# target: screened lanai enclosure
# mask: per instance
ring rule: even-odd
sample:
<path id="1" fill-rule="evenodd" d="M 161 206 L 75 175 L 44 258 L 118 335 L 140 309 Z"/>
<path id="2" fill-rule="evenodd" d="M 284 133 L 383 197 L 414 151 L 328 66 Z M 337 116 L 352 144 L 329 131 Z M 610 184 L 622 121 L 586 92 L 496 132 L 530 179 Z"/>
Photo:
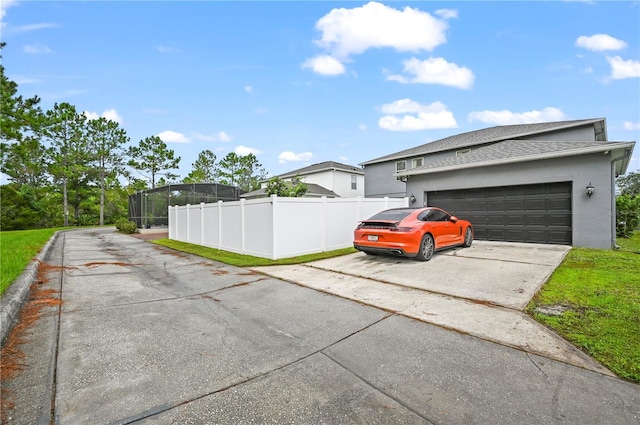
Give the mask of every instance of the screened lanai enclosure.
<path id="1" fill-rule="evenodd" d="M 217 183 L 191 183 L 189 184 L 173 184 L 137 192 L 129 196 L 129 220 L 135 222 L 139 229 L 163 226 L 168 226 L 168 206 L 207 203 L 214 203 L 220 201 L 237 201 L 244 192 L 236 187 Z"/>

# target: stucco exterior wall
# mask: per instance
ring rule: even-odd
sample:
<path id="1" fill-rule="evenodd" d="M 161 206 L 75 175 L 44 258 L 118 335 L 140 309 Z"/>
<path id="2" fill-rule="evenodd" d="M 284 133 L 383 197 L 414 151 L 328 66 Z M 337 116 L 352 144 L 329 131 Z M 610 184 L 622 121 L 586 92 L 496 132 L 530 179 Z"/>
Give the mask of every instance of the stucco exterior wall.
<path id="1" fill-rule="evenodd" d="M 365 195 L 364 184 L 365 181 L 364 176 L 365 175 L 336 170 L 326 170 L 324 171 L 301 175 L 303 182 L 317 184 L 325 188 L 333 191 L 341 197 L 356 197 Z M 352 174 L 357 176 L 357 187 L 355 190 L 351 189 L 351 176 Z"/>
<path id="2" fill-rule="evenodd" d="M 364 166 L 365 178 L 365 197 L 384 197 L 397 198 L 406 196 L 405 183 L 397 180 L 394 176 L 395 170 L 395 161 L 386 162 L 373 164 Z"/>
<path id="3" fill-rule="evenodd" d="M 573 183 L 572 198 L 572 234 L 574 246 L 598 248 L 611 248 L 615 238 L 612 222 L 616 212 L 612 210 L 613 189 L 612 184 L 610 155 L 598 153 L 567 158 L 534 161 L 488 167 L 472 168 L 456 171 L 410 176 L 406 188 L 406 196 L 413 194 L 417 199 L 415 205 L 426 205 L 425 192 L 436 190 L 446 190 L 542 183 L 560 182 L 569 181 Z M 586 197 L 585 188 L 590 182 L 597 190 L 591 198 Z"/>
<path id="4" fill-rule="evenodd" d="M 364 186 L 364 175 L 360 174 L 344 172 L 337 170 L 333 172 L 333 186 L 332 190 L 341 197 L 350 198 L 359 196 L 363 198 L 365 193 Z M 357 179 L 356 185 L 356 189 L 351 189 L 351 183 L 352 175 L 355 175 Z"/>

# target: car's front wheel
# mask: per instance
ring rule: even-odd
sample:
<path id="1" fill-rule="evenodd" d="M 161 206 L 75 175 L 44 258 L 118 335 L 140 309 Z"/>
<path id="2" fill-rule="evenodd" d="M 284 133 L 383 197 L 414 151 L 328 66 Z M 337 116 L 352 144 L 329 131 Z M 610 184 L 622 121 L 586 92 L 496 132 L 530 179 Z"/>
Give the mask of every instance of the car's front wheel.
<path id="1" fill-rule="evenodd" d="M 435 249 L 433 237 L 429 234 L 425 234 L 422 239 L 420 245 L 419 251 L 415 258 L 416 260 L 421 261 L 429 261 L 433 255 Z"/>
<path id="2" fill-rule="evenodd" d="M 469 247 L 472 245 L 473 239 L 473 233 L 471 227 L 468 227 L 465 234 L 463 246 L 465 247 Z"/>

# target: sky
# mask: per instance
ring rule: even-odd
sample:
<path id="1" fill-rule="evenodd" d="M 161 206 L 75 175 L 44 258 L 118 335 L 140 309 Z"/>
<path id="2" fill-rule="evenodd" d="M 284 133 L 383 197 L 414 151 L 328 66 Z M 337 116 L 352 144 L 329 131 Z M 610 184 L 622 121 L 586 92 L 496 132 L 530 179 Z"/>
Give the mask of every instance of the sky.
<path id="1" fill-rule="evenodd" d="M 132 145 L 147 137 L 158 135 L 181 159 L 178 175 L 185 178 L 200 152 L 211 149 L 220 160 L 231 151 L 241 155 L 253 153 L 271 177 L 319 162 L 334 161 L 354 165 L 449 136 L 492 126 L 605 117 L 610 141 L 640 141 L 640 1 L 477 1 L 423 2 L 235 1 L 1 1 L 0 39 L 8 44 L 1 52 L 7 76 L 18 84 L 19 95 L 40 97 L 42 109 L 51 109 L 55 103 L 68 102 L 91 118 L 104 117 L 118 122 L 126 131 Z M 640 172 L 640 147 L 636 146 L 628 171 Z"/>

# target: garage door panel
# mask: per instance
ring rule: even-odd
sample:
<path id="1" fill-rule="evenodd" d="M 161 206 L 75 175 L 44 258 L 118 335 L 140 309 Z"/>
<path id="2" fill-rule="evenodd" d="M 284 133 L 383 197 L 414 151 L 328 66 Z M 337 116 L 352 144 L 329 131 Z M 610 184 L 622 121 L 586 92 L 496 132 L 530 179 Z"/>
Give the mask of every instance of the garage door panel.
<path id="1" fill-rule="evenodd" d="M 543 214 L 529 214 L 525 216 L 526 220 L 526 225 L 529 226 L 544 226 L 547 224 L 548 220 L 548 216 L 547 216 Z"/>
<path id="2" fill-rule="evenodd" d="M 506 217 L 506 225 L 509 226 L 523 226 L 525 225 L 526 217 L 522 215 L 519 215 L 515 216 L 511 215 Z"/>
<path id="3" fill-rule="evenodd" d="M 486 221 L 482 220 L 482 223 L 479 219 L 477 223 L 484 224 L 491 226 L 502 226 L 506 224 L 506 217 L 503 215 L 492 215 L 488 217 Z"/>
<path id="4" fill-rule="evenodd" d="M 549 242 L 547 243 L 560 244 L 564 244 L 567 242 L 563 242 L 571 239 L 571 232 L 565 231 L 556 231 L 558 232 L 551 231 L 553 232 L 549 232 Z"/>
<path id="5" fill-rule="evenodd" d="M 505 188 L 503 187 L 495 187 L 491 188 L 486 189 L 486 196 L 487 198 L 498 197 L 500 198 L 505 196 Z"/>
<path id="6" fill-rule="evenodd" d="M 555 211 L 566 211 L 571 209 L 571 200 L 569 199 L 554 199 L 552 198 L 548 200 L 549 204 L 548 205 L 548 210 Z"/>
<path id="7" fill-rule="evenodd" d="M 517 197 L 515 196 L 524 197 L 526 194 L 526 190 L 524 186 L 506 186 L 506 196 L 511 197 Z"/>
<path id="8" fill-rule="evenodd" d="M 474 225 L 475 239 L 484 240 L 562 244 L 570 245 L 572 240 L 571 182 L 561 182 L 557 183 L 495 187 L 433 192 L 429 192 L 425 195 L 429 205 L 441 207 L 459 217 L 470 221 Z"/>
<path id="9" fill-rule="evenodd" d="M 571 184 L 561 183 L 558 183 L 554 184 L 548 184 L 548 194 L 551 195 L 557 194 L 562 195 L 567 195 L 567 197 L 570 197 L 571 191 Z"/>
<path id="10" fill-rule="evenodd" d="M 525 208 L 524 209 L 528 211 L 546 211 L 547 209 L 547 203 L 545 199 L 528 199 L 525 204 Z"/>
<path id="11" fill-rule="evenodd" d="M 548 226 L 569 228 L 571 225 L 571 215 L 569 214 L 563 214 L 561 215 L 549 215 L 548 220 Z"/>
<path id="12" fill-rule="evenodd" d="M 512 212 L 516 211 L 519 212 L 524 210 L 525 208 L 525 201 L 522 199 L 518 200 L 506 200 L 505 203 L 505 211 L 508 212 Z"/>
<path id="13" fill-rule="evenodd" d="M 491 212 L 494 211 L 504 211 L 504 203 L 501 201 L 489 201 L 487 211 Z"/>

